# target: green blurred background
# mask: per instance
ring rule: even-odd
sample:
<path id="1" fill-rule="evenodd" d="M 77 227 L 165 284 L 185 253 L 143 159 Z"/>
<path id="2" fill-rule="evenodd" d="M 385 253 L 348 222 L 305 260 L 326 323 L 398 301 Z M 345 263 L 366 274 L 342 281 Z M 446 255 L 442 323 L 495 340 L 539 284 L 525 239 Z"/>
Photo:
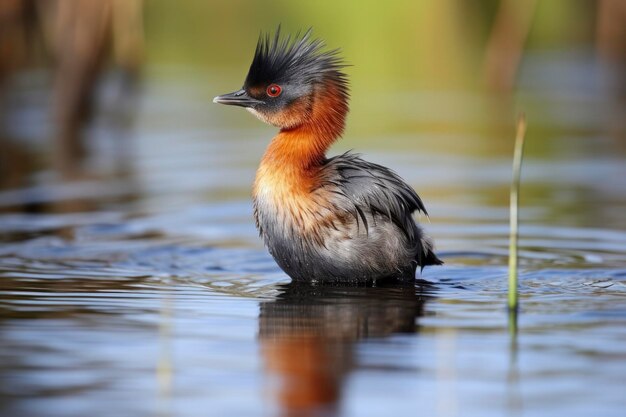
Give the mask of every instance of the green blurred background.
<path id="1" fill-rule="evenodd" d="M 331 48 L 340 48 L 348 64 L 352 98 L 346 133 L 332 152 L 353 148 L 363 152 L 390 152 L 409 157 L 406 170 L 397 158 L 389 162 L 432 199 L 464 204 L 480 195 L 482 204 L 505 206 L 515 123 L 520 112 L 528 118 L 526 199 L 531 204 L 578 212 L 577 225 L 600 225 L 594 199 L 617 212 L 625 206 L 622 163 L 626 150 L 626 2 L 619 0 L 510 0 L 334 1 L 296 2 L 292 1 L 104 0 L 98 2 L 5 0 L 0 7 L 0 187 L 18 192 L 0 195 L 0 211 L 34 210 L 23 205 L 31 196 L 25 187 L 96 178 L 109 181 L 89 155 L 107 159 L 106 143 L 121 135 L 129 149 L 107 153 L 110 161 L 126 160 L 126 182 L 171 169 L 186 173 L 185 182 L 203 174 L 219 185 L 196 184 L 207 199 L 247 198 L 253 170 L 274 129 L 239 111 L 210 103 L 213 96 L 235 90 L 242 85 L 260 32 L 272 32 L 281 24 L 285 34 L 310 29 Z M 167 158 L 177 149 L 184 161 L 198 146 L 239 146 L 236 156 L 230 148 L 221 152 L 226 165 L 243 168 L 225 181 L 221 171 L 199 172 L 199 165 L 178 165 Z M 150 172 L 142 162 L 159 147 L 161 164 Z M 559 176 L 550 171 L 551 160 L 562 163 Z M 145 198 L 150 186 L 142 186 L 137 199 Z M 499 166 L 491 171 L 480 171 L 487 163 Z M 598 190 L 597 184 L 610 184 L 609 190 Z M 252 147 L 242 137 L 256 138 Z M 542 167 L 532 167 L 533 161 L 542 161 Z"/>
<path id="2" fill-rule="evenodd" d="M 240 1 L 219 2 L 185 1 L 174 6 L 169 1 L 150 1 L 146 3 L 147 62 L 160 65 L 183 65 L 197 67 L 224 88 L 239 87 L 245 76 L 259 32 L 274 30 L 280 22 L 289 34 L 309 27 L 332 48 L 340 47 L 346 60 L 353 65 L 347 69 L 352 82 L 352 112 L 346 136 L 402 132 L 419 128 L 428 123 L 427 129 L 469 133 L 468 128 L 492 127 L 499 117 L 510 128 L 518 111 L 527 111 L 532 126 L 544 118 L 532 116 L 543 111 L 538 103 L 528 103 L 523 93 L 546 89 L 563 90 L 581 96 L 589 93 L 589 77 L 600 80 L 601 70 L 583 75 L 564 73 L 531 74 L 521 77 L 525 57 L 540 60 L 552 57 L 566 68 L 569 61 L 575 62 L 619 58 L 620 48 L 624 48 L 624 20 L 621 14 L 621 28 L 606 39 L 600 24 L 619 26 L 601 19 L 602 8 L 613 8 L 619 19 L 620 2 L 579 0 L 523 1 L 485 1 L 439 0 L 379 2 L 363 1 L 270 2 Z M 440 95 L 430 100 L 412 100 L 410 94 L 416 91 L 459 91 L 496 97 L 496 102 L 480 100 L 470 103 L 460 100 L 466 95 L 447 100 Z M 424 120 L 423 113 L 440 113 L 439 120 Z M 472 119 L 474 123 L 458 125 L 459 118 Z M 601 41 L 612 49 L 603 55 Z M 414 114 L 414 118 L 407 120 L 405 114 Z"/>

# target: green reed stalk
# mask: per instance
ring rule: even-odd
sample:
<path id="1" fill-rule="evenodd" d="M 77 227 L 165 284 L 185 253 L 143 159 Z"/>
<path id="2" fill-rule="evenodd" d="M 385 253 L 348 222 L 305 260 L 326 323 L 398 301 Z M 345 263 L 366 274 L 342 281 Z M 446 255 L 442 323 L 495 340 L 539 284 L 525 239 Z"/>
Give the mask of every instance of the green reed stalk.
<path id="1" fill-rule="evenodd" d="M 516 313 L 519 307 L 518 294 L 518 273 L 517 269 L 518 253 L 518 217 L 521 168 L 523 157 L 523 152 L 526 129 L 526 123 L 524 115 L 521 115 L 518 120 L 516 134 L 513 164 L 513 176 L 510 193 L 510 237 L 509 252 L 508 305 L 509 311 Z M 516 326 L 516 314 L 514 326 Z"/>

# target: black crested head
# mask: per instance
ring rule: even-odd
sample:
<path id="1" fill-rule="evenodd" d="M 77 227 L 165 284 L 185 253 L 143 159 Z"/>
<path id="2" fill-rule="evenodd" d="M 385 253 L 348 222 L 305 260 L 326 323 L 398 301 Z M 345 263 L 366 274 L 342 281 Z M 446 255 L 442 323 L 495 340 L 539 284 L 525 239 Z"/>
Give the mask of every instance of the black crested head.
<path id="1" fill-rule="evenodd" d="M 273 83 L 280 84 L 288 84 L 301 87 L 323 82 L 330 77 L 335 79 L 342 85 L 347 86 L 346 77 L 340 70 L 346 66 L 340 57 L 338 49 L 324 51 L 324 42 L 319 39 L 311 39 L 311 28 L 302 35 L 298 34 L 293 38 L 291 36 L 281 37 L 280 26 L 272 38 L 269 34 L 262 34 L 259 38 L 254 57 L 244 84 L 244 88 L 263 87 Z"/>
<path id="2" fill-rule="evenodd" d="M 245 107 L 263 121 L 284 129 L 291 129 L 304 124 L 313 124 L 325 130 L 325 136 L 336 137 L 341 133 L 348 110 L 348 84 L 346 76 L 342 71 L 345 64 L 339 56 L 339 50 L 324 50 L 324 43 L 320 40 L 311 38 L 311 30 L 306 31 L 303 35 L 281 37 L 280 26 L 273 37 L 268 34 L 260 36 L 251 66 L 242 89 L 232 93 L 215 97 L 214 102 Z"/>

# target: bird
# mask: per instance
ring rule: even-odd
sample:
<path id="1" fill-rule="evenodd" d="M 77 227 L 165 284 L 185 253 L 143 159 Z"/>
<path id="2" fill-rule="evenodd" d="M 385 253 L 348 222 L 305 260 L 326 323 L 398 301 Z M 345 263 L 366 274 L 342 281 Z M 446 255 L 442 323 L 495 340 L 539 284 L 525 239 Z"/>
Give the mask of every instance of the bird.
<path id="1" fill-rule="evenodd" d="M 314 283 L 363 284 L 384 281 L 415 282 L 417 268 L 444 263 L 435 254 L 432 239 L 426 235 L 413 217 L 415 211 L 428 216 L 425 206 L 415 190 L 391 169 L 365 160 L 351 151 L 332 157 L 325 156 L 329 147 L 342 136 L 349 107 L 349 81 L 343 69 L 347 66 L 338 49 L 329 50 L 323 41 L 312 37 L 312 28 L 301 34 L 283 36 L 279 25 L 273 36 L 268 33 L 260 35 L 250 67 L 242 88 L 234 92 L 214 97 L 213 103 L 243 107 L 262 121 L 280 129 L 269 144 L 259 165 L 253 187 L 253 204 L 256 226 L 266 247 L 280 268 L 295 281 Z"/>

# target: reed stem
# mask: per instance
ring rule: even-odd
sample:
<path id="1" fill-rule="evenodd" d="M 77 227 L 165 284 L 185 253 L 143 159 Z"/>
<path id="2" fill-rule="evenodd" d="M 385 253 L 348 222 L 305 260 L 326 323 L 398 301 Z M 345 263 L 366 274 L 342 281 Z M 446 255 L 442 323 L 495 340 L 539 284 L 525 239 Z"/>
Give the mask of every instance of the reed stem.
<path id="1" fill-rule="evenodd" d="M 517 311 L 519 307 L 518 294 L 518 272 L 517 268 L 518 258 L 518 224 L 519 196 L 521 169 L 526 128 L 526 122 L 525 117 L 522 113 L 519 118 L 517 124 L 513 164 L 513 176 L 510 193 L 510 232 L 509 255 L 508 304 L 509 311 L 515 313 L 513 325 L 516 327 Z M 511 316 L 508 324 L 511 328 Z"/>

